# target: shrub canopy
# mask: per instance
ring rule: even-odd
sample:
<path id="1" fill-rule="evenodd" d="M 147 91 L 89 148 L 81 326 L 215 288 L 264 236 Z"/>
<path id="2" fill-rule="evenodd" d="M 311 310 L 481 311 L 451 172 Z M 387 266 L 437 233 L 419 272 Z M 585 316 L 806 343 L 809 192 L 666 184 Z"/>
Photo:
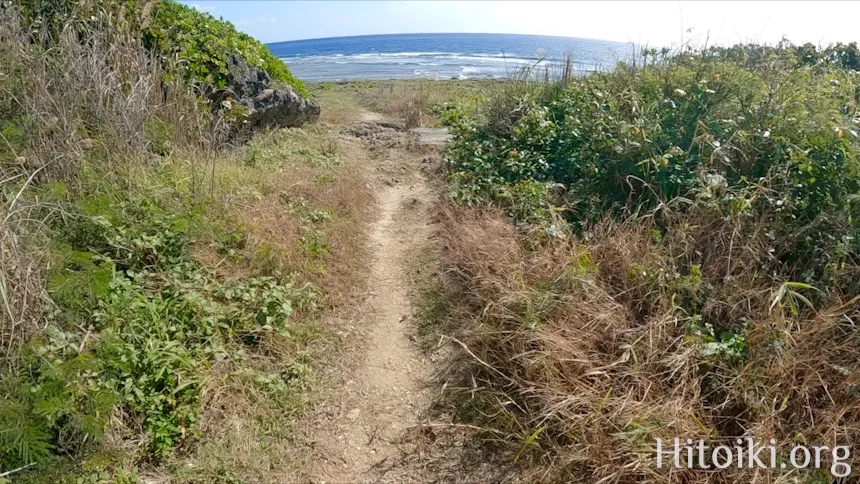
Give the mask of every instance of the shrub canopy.
<path id="1" fill-rule="evenodd" d="M 214 18 L 212 15 L 181 4 L 173 0 L 158 0 L 153 12 L 151 24 L 144 32 L 144 41 L 147 46 L 166 56 L 176 56 L 180 59 L 187 62 L 188 74 L 200 82 L 208 80 L 218 87 L 225 87 L 228 81 L 227 60 L 230 53 L 236 54 L 250 65 L 264 70 L 275 80 L 284 82 L 296 89 L 302 95 L 306 97 L 310 95 L 303 83 L 292 75 L 284 62 L 274 56 L 266 46 L 247 34 L 237 31 L 232 23 Z"/>
<path id="2" fill-rule="evenodd" d="M 774 240 L 776 256 L 785 264 L 786 276 L 812 283 L 831 276 L 858 251 L 860 175 L 858 161 L 857 72 L 849 68 L 851 56 L 824 51 L 812 56 L 802 48 L 743 46 L 670 56 L 649 53 L 638 67 L 622 64 L 612 72 L 598 73 L 560 85 L 536 87 L 519 80 L 480 112 L 448 114 L 456 134 L 447 163 L 452 168 L 457 197 L 469 203 L 488 198 L 505 201 L 517 217 L 533 218 L 551 204 L 562 207 L 573 225 L 582 230 L 605 216 L 643 215 L 652 210 L 659 221 L 663 208 L 682 212 L 707 205 L 717 207 L 726 217 L 739 215 L 762 224 Z"/>
<path id="3" fill-rule="evenodd" d="M 71 24 L 77 24 L 82 28 L 100 28 L 90 24 L 92 18 L 104 19 L 102 15 L 93 15 L 95 9 L 108 10 L 117 22 L 128 22 L 129 26 L 140 29 L 144 45 L 155 52 L 165 60 L 176 60 L 182 62 L 189 77 L 199 82 L 206 82 L 217 88 L 226 87 L 228 80 L 227 59 L 230 54 L 235 54 L 250 65 L 265 70 L 274 80 L 283 82 L 293 87 L 301 96 L 310 97 L 310 93 L 301 81 L 293 76 L 284 62 L 273 55 L 266 46 L 252 37 L 237 30 L 233 24 L 172 0 L 114 0 L 99 2 L 79 2 L 75 0 L 22 0 L 21 5 L 25 20 L 36 31 L 44 27 L 51 35 Z"/>

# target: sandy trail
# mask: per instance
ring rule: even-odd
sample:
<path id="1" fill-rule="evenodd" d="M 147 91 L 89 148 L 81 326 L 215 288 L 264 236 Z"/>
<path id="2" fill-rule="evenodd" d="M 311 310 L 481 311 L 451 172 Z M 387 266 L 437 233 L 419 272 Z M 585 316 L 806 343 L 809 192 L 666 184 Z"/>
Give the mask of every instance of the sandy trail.
<path id="1" fill-rule="evenodd" d="M 366 338 L 361 352 L 343 377 L 344 384 L 325 405 L 327 415 L 314 425 L 313 433 L 316 453 L 319 457 L 310 471 L 310 482 L 328 483 L 380 482 L 385 480 L 385 468 L 403 455 L 414 451 L 405 436 L 407 429 L 416 425 L 430 402 L 427 385 L 432 376 L 431 366 L 416 343 L 413 307 L 408 295 L 409 285 L 408 272 L 411 259 L 426 243 L 431 233 L 429 210 L 432 193 L 419 169 L 420 155 L 409 156 L 400 150 L 382 155 L 370 169 L 385 172 L 385 166 L 395 164 L 406 176 L 380 183 L 377 193 L 379 215 L 371 230 L 370 239 L 373 260 L 368 282 L 369 296 L 364 302 L 356 325 L 362 328 Z"/>

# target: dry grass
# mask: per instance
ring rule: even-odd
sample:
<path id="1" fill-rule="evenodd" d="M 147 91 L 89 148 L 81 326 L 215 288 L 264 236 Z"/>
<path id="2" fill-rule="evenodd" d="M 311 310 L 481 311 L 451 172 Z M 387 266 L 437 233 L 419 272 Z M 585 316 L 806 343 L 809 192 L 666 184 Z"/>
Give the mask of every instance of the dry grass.
<path id="1" fill-rule="evenodd" d="M 433 81 L 429 80 L 415 81 L 397 80 L 399 81 L 380 81 L 367 88 L 360 90 L 359 95 L 363 103 L 371 109 L 397 119 L 403 119 L 407 129 L 417 127 L 435 126 L 439 121 L 436 108 L 446 103 L 467 103 L 484 96 L 490 91 L 497 88 L 500 83 L 484 80 L 447 80 Z"/>
<path id="2" fill-rule="evenodd" d="M 15 109 L 38 129 L 31 129 L 25 150 L 18 154 L 28 170 L 44 170 L 40 176 L 73 180 L 82 160 L 95 152 L 102 161 L 115 167 L 149 161 L 140 157 L 151 152 L 155 122 L 170 126 L 169 141 L 176 146 L 211 145 L 225 133 L 214 134 L 207 116 L 202 112 L 188 85 L 182 82 L 167 84 L 160 62 L 144 49 L 137 35 L 107 15 L 98 19 L 106 24 L 80 33 L 71 24 L 62 31 L 58 42 L 49 49 L 32 49 L 29 33 L 22 31 L 14 17 L 4 20 L 0 36 L 6 60 L 20 85 L 3 85 L 4 96 L 14 98 Z"/>
<path id="3" fill-rule="evenodd" d="M 62 212 L 59 204 L 34 195 L 32 187 L 40 181 L 62 182 L 72 191 L 79 185 L 81 168 L 85 168 L 91 176 L 105 172 L 127 170 L 150 163 L 153 143 L 150 128 L 155 123 L 172 126 L 169 142 L 175 147 L 214 148 L 224 132 L 213 128 L 212 119 L 201 112 L 194 96 L 184 83 L 165 84 L 161 66 L 141 45 L 140 40 L 107 14 L 96 19 L 106 24 L 83 33 L 69 26 L 60 32 L 58 41 L 49 49 L 37 47 L 33 33 L 21 29 L 15 9 L 3 7 L 0 11 L 0 91 L 3 99 L 0 108 L 5 135 L 0 136 L 0 185 L 3 199 L 0 205 L 0 297 L 3 302 L 0 330 L 4 342 L 3 357 L 14 367 L 13 348 L 42 326 L 41 310 L 49 304 L 43 278 L 47 244 L 46 221 Z M 26 136 L 13 135 L 17 121 L 26 126 Z"/>
<path id="4" fill-rule="evenodd" d="M 300 445 L 297 419 L 319 396 L 319 373 L 336 351 L 334 329 L 318 323 L 334 311 L 341 311 L 363 288 L 368 267 L 367 234 L 374 198 L 361 167 L 364 155 L 356 145 L 336 138 L 338 128 L 325 125 L 260 133 L 249 146 L 216 159 L 211 221 L 213 230 L 203 232 L 194 245 L 193 258 L 214 269 L 224 280 L 239 280 L 261 274 L 281 277 L 291 274 L 298 284 L 310 283 L 322 292 L 321 310 L 300 310 L 293 316 L 291 339 L 273 339 L 262 343 L 260 353 L 240 363 L 221 363 L 210 371 L 200 427 L 204 437 L 191 455 L 169 473 L 176 482 L 208 482 L 236 475 L 257 482 L 291 482 L 309 457 L 308 450 Z M 240 233 L 244 242 L 233 259 L 216 250 L 214 230 Z M 253 378 L 257 375 L 281 375 L 294 386 L 284 393 L 268 392 Z"/>
<path id="5" fill-rule="evenodd" d="M 18 362 L 14 350 L 30 336 L 39 330 L 39 316 L 48 300 L 44 285 L 42 270 L 44 253 L 33 250 L 34 244 L 38 246 L 46 240 L 41 225 L 31 223 L 40 207 L 27 200 L 17 203 L 17 198 L 0 209 L 0 290 L 0 299 L 2 315 L 0 319 L 0 334 L 3 342 L 0 350 L 8 370 L 13 372 L 17 371 Z"/>
<path id="6" fill-rule="evenodd" d="M 271 342 L 266 342 L 267 354 L 249 357 L 240 363 L 226 361 L 218 363 L 210 371 L 203 406 L 205 410 L 199 423 L 203 438 L 190 456 L 171 472 L 172 482 L 211 482 L 230 477 L 248 479 L 258 482 L 288 482 L 301 467 L 306 457 L 299 441 L 300 430 L 297 424 L 298 418 L 313 402 L 311 362 L 294 348 L 280 348 Z M 289 386 L 286 391 L 266 385 L 268 375 L 282 375 Z M 316 339 L 314 327 L 300 322 L 308 342 Z"/>
<path id="7" fill-rule="evenodd" d="M 323 106 L 320 123 L 332 125 L 348 125 L 368 120 L 363 118 L 368 110 L 394 120 L 402 120 L 407 128 L 423 126 L 434 126 L 439 123 L 438 108 L 444 104 L 469 104 L 485 98 L 488 93 L 502 86 L 503 82 L 488 80 L 391 80 L 387 81 L 352 81 L 308 83 L 309 88 L 315 97 Z"/>
<path id="8" fill-rule="evenodd" d="M 403 119 L 407 129 L 435 124 L 438 120 L 430 111 L 432 105 L 443 102 L 440 93 L 427 84 L 422 84 L 414 86 L 405 83 L 390 82 L 386 83 L 378 83 L 375 89 L 367 90 L 361 93 L 363 101 L 372 109 L 394 118 Z"/>
<path id="9" fill-rule="evenodd" d="M 218 203 L 211 209 L 220 213 L 212 218 L 227 224 L 243 235 L 244 244 L 240 251 L 241 261 L 235 262 L 214 251 L 212 238 L 204 233 L 195 245 L 195 257 L 218 270 L 225 279 L 242 279 L 253 273 L 275 275 L 295 274 L 301 282 L 309 282 L 324 290 L 327 296 L 338 299 L 360 288 L 366 256 L 366 224 L 373 202 L 373 195 L 361 169 L 362 151 L 350 142 L 337 139 L 337 128 L 309 126 L 301 129 L 282 130 L 258 135 L 251 145 L 236 153 L 216 159 L 213 197 Z"/>
<path id="10" fill-rule="evenodd" d="M 325 105 L 318 122 L 338 126 L 346 126 L 361 121 L 362 111 L 360 107 L 356 105 L 347 103 L 343 103 L 338 99 L 333 100 L 327 96 L 319 100 Z"/>
<path id="11" fill-rule="evenodd" d="M 361 117 L 363 109 L 358 103 L 353 90 L 346 86 L 329 83 L 307 83 L 308 87 L 316 99 L 322 106 L 321 114 L 319 119 L 319 123 L 335 126 L 346 126 L 361 121 Z"/>
<path id="12" fill-rule="evenodd" d="M 851 334 L 859 315 L 855 302 L 831 301 L 826 309 L 793 314 L 776 298 L 767 278 L 744 273 L 745 259 L 761 256 L 754 233 L 701 215 L 678 222 L 672 239 L 656 240 L 648 224 L 632 225 L 602 224 L 587 241 L 557 240 L 532 250 L 525 250 L 525 238 L 496 211 L 448 207 L 444 214 L 445 268 L 449 305 L 448 329 L 462 342 L 458 399 L 459 418 L 506 435 L 511 454 L 535 464 L 527 467 L 537 480 L 573 482 L 794 482 L 797 477 L 813 478 L 814 472 L 727 469 L 719 471 L 657 469 L 654 438 L 704 439 L 715 444 L 746 435 L 764 443 L 773 438 L 784 453 L 794 444 L 849 445 L 860 437 L 860 406 L 852 390 L 860 377 L 859 344 Z M 683 262 L 693 254 L 705 255 L 701 271 L 710 292 L 702 314 L 712 323 L 741 314 L 754 315 L 745 332 L 743 357 L 705 355 L 706 340 L 696 333 L 697 322 L 689 320 L 672 302 L 689 295 L 684 289 L 691 280 Z M 723 320 L 720 327 L 732 327 L 731 321 Z"/>

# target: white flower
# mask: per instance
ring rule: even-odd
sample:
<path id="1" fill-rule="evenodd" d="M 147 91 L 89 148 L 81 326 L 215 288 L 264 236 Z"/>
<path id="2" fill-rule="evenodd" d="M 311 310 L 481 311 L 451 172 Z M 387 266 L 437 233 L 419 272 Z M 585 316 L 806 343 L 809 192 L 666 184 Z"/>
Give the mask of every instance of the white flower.
<path id="1" fill-rule="evenodd" d="M 683 90 L 677 88 L 673 91 L 677 94 L 681 96 L 687 95 L 685 94 L 687 93 Z"/>
<path id="2" fill-rule="evenodd" d="M 771 131 L 767 130 L 763 133 L 763 137 L 766 138 L 768 138 L 770 136 L 770 132 Z"/>

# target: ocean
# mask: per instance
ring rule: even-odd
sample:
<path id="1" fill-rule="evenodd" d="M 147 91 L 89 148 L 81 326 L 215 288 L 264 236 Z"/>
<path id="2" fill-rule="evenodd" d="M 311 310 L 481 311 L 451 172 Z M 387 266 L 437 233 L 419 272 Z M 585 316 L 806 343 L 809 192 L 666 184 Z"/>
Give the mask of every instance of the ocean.
<path id="1" fill-rule="evenodd" d="M 504 78 L 519 72 L 522 68 L 540 62 L 540 67 L 560 63 L 568 55 L 572 56 L 575 72 L 582 73 L 614 67 L 618 61 L 630 58 L 633 51 L 633 44 L 579 38 L 506 34 L 459 34 L 403 34 L 358 36 L 316 39 L 271 43 L 267 45 L 273 54 L 285 61 L 295 76 L 307 81 L 324 81 L 358 79 L 409 79 L 420 78 L 441 79 Z"/>

